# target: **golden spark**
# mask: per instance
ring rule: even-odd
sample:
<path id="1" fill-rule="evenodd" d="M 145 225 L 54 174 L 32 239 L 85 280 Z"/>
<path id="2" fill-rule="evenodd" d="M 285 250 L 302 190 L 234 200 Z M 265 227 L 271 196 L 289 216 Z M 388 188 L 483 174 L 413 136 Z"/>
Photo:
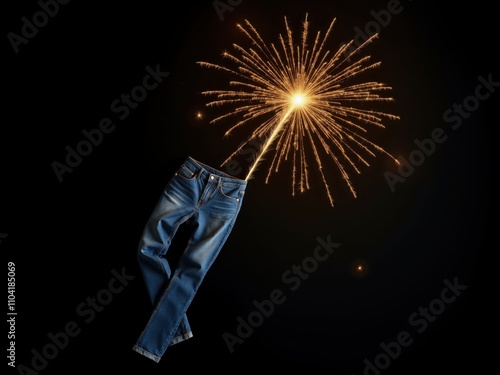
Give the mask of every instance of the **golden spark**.
<path id="1" fill-rule="evenodd" d="M 292 195 L 310 189 L 309 153 L 315 155 L 313 159 L 320 174 L 331 206 L 334 206 L 333 194 L 324 171 L 323 157 L 331 159 L 355 198 L 356 192 L 350 179 L 350 172 L 362 173 L 359 165 L 369 166 L 367 157 L 376 157 L 376 152 L 386 154 L 397 163 L 397 159 L 363 135 L 372 126 L 384 128 L 383 120 L 397 120 L 398 116 L 381 111 L 366 108 L 366 103 L 394 101 L 389 97 L 380 96 L 380 92 L 392 89 L 388 85 L 376 82 L 350 83 L 353 78 L 379 66 L 380 62 L 370 63 L 370 56 L 358 57 L 360 50 L 379 35 L 374 35 L 356 47 L 354 40 L 344 44 L 333 54 L 325 47 L 336 19 L 331 22 L 324 36 L 318 30 L 311 49 L 308 44 L 309 22 L 306 13 L 300 43 L 296 44 L 286 17 L 285 18 L 286 37 L 279 35 L 279 43 L 267 45 L 249 21 L 245 21 L 246 27 L 237 25 L 252 44 L 249 49 L 233 43 L 235 54 L 225 51 L 222 56 L 236 66 L 232 67 L 200 61 L 200 66 L 221 70 L 235 76 L 235 80 L 229 81 L 230 89 L 203 91 L 204 95 L 216 97 L 206 105 L 212 107 L 229 105 L 234 107 L 231 111 L 213 119 L 212 124 L 233 116 L 239 117 L 237 121 L 225 134 L 230 135 L 235 129 L 252 122 L 258 123 L 249 138 L 223 162 L 223 167 L 254 139 L 263 137 L 265 140 L 246 177 L 248 181 L 271 146 L 276 140 L 275 151 L 265 182 L 268 183 L 272 173 L 277 172 L 284 161 L 292 159 Z"/>

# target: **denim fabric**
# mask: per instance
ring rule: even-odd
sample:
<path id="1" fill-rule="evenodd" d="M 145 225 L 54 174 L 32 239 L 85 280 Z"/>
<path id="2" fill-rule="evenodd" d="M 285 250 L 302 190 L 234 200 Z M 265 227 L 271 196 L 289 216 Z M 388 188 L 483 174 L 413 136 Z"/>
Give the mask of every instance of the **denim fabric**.
<path id="1" fill-rule="evenodd" d="M 186 312 L 206 274 L 221 250 L 232 229 L 241 206 L 247 182 L 231 176 L 188 157 L 167 184 L 143 231 L 137 254 L 139 264 L 149 297 L 153 305 L 153 312 L 145 328 L 133 348 L 137 352 L 159 363 L 168 346 L 191 338 L 192 334 Z M 189 221 L 190 230 L 188 244 L 176 264 L 169 264 L 165 256 L 180 225 Z"/>

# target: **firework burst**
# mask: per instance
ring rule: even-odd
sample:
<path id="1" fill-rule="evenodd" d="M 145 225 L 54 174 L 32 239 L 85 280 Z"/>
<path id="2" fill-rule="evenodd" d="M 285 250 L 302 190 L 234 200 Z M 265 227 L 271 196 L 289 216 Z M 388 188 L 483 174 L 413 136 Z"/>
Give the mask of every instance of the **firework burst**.
<path id="1" fill-rule="evenodd" d="M 251 43 L 250 49 L 233 43 L 234 53 L 224 52 L 222 56 L 230 61 L 230 67 L 206 62 L 198 62 L 201 66 L 221 70 L 231 74 L 235 79 L 229 81 L 230 89 L 203 91 L 204 95 L 215 97 L 207 106 L 231 106 L 232 110 L 214 119 L 210 123 L 216 123 L 235 116 L 236 121 L 226 134 L 231 134 L 235 129 L 246 125 L 253 128 L 252 135 L 221 164 L 226 165 L 255 138 L 265 140 L 245 179 L 250 179 L 266 153 L 274 147 L 274 154 L 265 180 L 267 184 L 273 172 L 277 172 L 284 161 L 291 161 L 292 195 L 310 189 L 310 164 L 312 160 L 320 174 L 331 206 L 334 206 L 333 194 L 325 173 L 326 164 L 322 159 L 327 158 L 338 171 L 355 198 L 356 192 L 350 178 L 350 173 L 361 173 L 360 165 L 369 166 L 368 158 L 380 153 L 387 155 L 397 163 L 397 159 L 365 136 L 371 126 L 384 128 L 383 121 L 400 119 L 396 115 L 372 109 L 366 109 L 368 103 L 393 101 L 393 99 L 380 94 L 392 88 L 377 82 L 352 83 L 353 78 L 379 66 L 380 62 L 370 63 L 370 56 L 359 57 L 359 52 L 378 35 L 374 35 L 357 47 L 353 40 L 343 45 L 334 53 L 327 49 L 327 40 L 337 19 L 333 19 L 324 35 L 319 30 L 309 47 L 309 21 L 306 13 L 300 43 L 296 43 L 286 17 L 285 22 L 286 36 L 279 35 L 278 44 L 267 44 L 249 21 L 245 21 L 245 26 L 237 25 Z"/>

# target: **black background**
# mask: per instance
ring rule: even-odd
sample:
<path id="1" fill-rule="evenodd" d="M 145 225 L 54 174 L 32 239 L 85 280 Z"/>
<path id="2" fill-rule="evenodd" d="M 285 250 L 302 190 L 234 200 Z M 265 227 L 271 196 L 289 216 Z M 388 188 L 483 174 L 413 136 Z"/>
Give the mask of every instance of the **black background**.
<path id="1" fill-rule="evenodd" d="M 228 139 L 223 136 L 231 122 L 211 126 L 208 121 L 225 110 L 204 108 L 207 99 L 199 93 L 219 85 L 228 77 L 199 67 L 197 61 L 221 62 L 220 53 L 235 43 L 247 43 L 234 25 L 248 18 L 268 42 L 284 31 L 283 15 L 297 32 L 307 11 L 312 31 L 325 30 L 334 16 L 338 19 L 330 40 L 333 51 L 374 18 L 370 11 L 386 10 L 388 1 L 274 1 L 244 0 L 219 17 L 212 1 L 198 2 L 68 2 L 16 54 L 6 34 L 21 34 L 22 16 L 30 19 L 40 8 L 34 0 L 11 4 L 2 11 L 4 120 L 1 129 L 0 250 L 16 267 L 16 364 L 31 367 L 32 349 L 40 351 L 50 342 L 48 334 L 62 331 L 68 322 L 75 321 L 81 330 L 39 373 L 66 374 L 74 371 L 160 374 L 173 370 L 234 372 L 271 369 L 281 372 L 363 374 L 366 359 L 372 362 L 382 350 L 379 344 L 394 341 L 402 330 L 410 333 L 413 341 L 381 374 L 449 373 L 467 368 L 479 372 L 496 367 L 488 336 L 496 340 L 493 308 L 495 263 L 489 257 L 496 244 L 489 242 L 493 199 L 490 182 L 496 167 L 491 158 L 494 101 L 499 93 L 494 92 L 453 131 L 442 114 L 474 93 L 480 76 L 500 80 L 494 56 L 498 34 L 493 8 L 480 3 L 444 5 L 420 1 L 401 1 L 403 10 L 381 29 L 380 38 L 365 50 L 383 64 L 372 77 L 393 87 L 393 111 L 402 117 L 373 138 L 394 155 L 407 157 L 416 147 L 413 140 L 428 138 L 434 129 L 443 128 L 448 138 L 392 193 L 383 175 L 385 171 L 398 172 L 388 158 L 378 157 L 353 180 L 359 198 L 354 199 L 338 177 L 334 177 L 335 208 L 330 207 L 319 179 L 313 179 L 313 189 L 301 196 L 290 196 L 291 175 L 284 169 L 266 185 L 264 163 L 249 184 L 237 222 L 221 254 L 206 277 L 188 312 L 195 337 L 170 348 L 158 365 L 131 350 L 148 319 L 150 308 L 135 256 L 140 234 L 165 184 L 186 155 L 217 167 L 248 134 Z M 64 163 L 67 145 L 74 147 L 83 139 L 82 130 L 96 128 L 102 118 L 111 117 L 116 128 L 59 183 L 51 165 L 55 160 Z M 231 354 L 223 339 L 224 332 L 236 334 L 238 316 L 245 319 L 255 308 L 251 301 L 268 299 L 272 289 L 282 289 L 287 299 Z M 146 66 L 157 67 L 170 75 L 121 121 L 110 109 L 110 103 L 142 82 Z M 282 280 L 283 273 L 312 255 L 318 236 L 342 245 L 293 291 Z M 469 286 L 420 334 L 409 323 L 409 316 L 441 296 L 445 279 Z M 86 324 L 76 307 L 107 287 L 113 269 L 135 278 Z M 204 113 L 202 121 L 194 118 L 198 110 Z M 360 273 L 353 268 L 361 263 L 366 268 Z"/>

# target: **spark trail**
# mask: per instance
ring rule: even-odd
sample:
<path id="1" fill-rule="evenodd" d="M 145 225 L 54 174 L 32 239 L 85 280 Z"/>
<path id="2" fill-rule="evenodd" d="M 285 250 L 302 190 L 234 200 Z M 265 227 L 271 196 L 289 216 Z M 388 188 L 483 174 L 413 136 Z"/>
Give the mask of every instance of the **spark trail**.
<path id="1" fill-rule="evenodd" d="M 223 162 L 222 167 L 233 159 L 254 138 L 264 137 L 266 141 L 249 169 L 246 180 L 250 179 L 266 154 L 275 142 L 274 153 L 265 179 L 268 184 L 272 172 L 278 172 L 284 161 L 292 160 L 292 195 L 310 189 L 310 171 L 309 160 L 312 156 L 323 182 L 330 205 L 334 206 L 333 194 L 325 173 L 324 158 L 330 158 L 355 198 L 356 192 L 350 178 L 352 172 L 361 173 L 360 165 L 369 166 L 368 157 L 375 157 L 377 152 L 384 154 L 398 163 L 397 159 L 365 136 L 370 127 L 384 128 L 384 120 L 398 120 L 399 116 L 379 110 L 366 108 L 368 103 L 393 101 L 393 99 L 379 94 L 392 88 L 382 83 L 369 81 L 353 82 L 354 78 L 380 66 L 380 62 L 370 63 L 370 56 L 359 57 L 360 51 L 379 35 L 374 35 L 355 48 L 353 40 L 343 45 L 333 54 L 326 47 L 329 36 L 337 19 L 333 19 L 324 35 L 318 30 L 310 49 L 308 44 L 309 34 L 309 21 L 306 13 L 299 45 L 295 43 L 292 31 L 285 16 L 286 36 L 279 35 L 279 44 L 266 44 L 260 34 L 249 21 L 245 21 L 245 27 L 237 25 L 251 43 L 251 48 L 245 48 L 237 44 L 232 44 L 236 53 L 223 52 L 223 57 L 230 60 L 232 67 L 206 62 L 197 62 L 204 67 L 220 70 L 237 77 L 229 82 L 230 89 L 203 91 L 204 95 L 216 97 L 208 103 L 208 107 L 231 106 L 232 110 L 214 119 L 210 123 L 216 123 L 231 117 L 240 118 L 225 134 L 228 135 L 241 126 L 253 126 L 254 130 L 247 140 Z"/>

